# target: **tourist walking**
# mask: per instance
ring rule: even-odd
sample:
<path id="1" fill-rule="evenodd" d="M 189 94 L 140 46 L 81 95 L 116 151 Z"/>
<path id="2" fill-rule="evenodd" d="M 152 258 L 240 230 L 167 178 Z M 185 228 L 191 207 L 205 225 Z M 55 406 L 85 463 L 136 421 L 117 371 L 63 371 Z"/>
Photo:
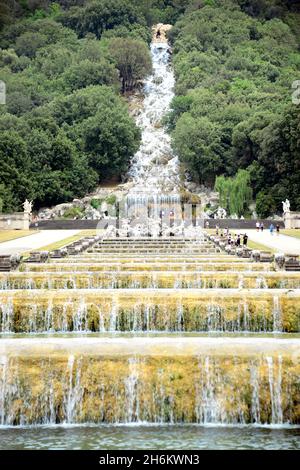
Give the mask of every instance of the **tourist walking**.
<path id="1" fill-rule="evenodd" d="M 216 235 L 219 235 L 219 227 L 220 226 L 216 225 Z"/>
<path id="2" fill-rule="evenodd" d="M 243 246 L 246 247 L 247 247 L 248 239 L 248 235 L 245 233 L 243 237 Z"/>
<path id="3" fill-rule="evenodd" d="M 280 225 L 278 224 L 276 224 L 276 233 L 278 237 L 280 233 Z"/>
<path id="4" fill-rule="evenodd" d="M 260 231 L 263 232 L 264 230 L 264 225 L 262 222 L 260 225 Z"/>
<path id="5" fill-rule="evenodd" d="M 240 234 L 239 234 L 236 239 L 236 246 L 239 247 L 240 247 L 241 243 L 241 238 Z"/>
<path id="6" fill-rule="evenodd" d="M 260 226 L 260 224 L 258 220 L 256 223 L 256 228 L 257 232 L 259 232 Z"/>
<path id="7" fill-rule="evenodd" d="M 271 222 L 271 224 L 269 228 L 270 233 L 273 237 L 274 230 L 274 226 Z"/>

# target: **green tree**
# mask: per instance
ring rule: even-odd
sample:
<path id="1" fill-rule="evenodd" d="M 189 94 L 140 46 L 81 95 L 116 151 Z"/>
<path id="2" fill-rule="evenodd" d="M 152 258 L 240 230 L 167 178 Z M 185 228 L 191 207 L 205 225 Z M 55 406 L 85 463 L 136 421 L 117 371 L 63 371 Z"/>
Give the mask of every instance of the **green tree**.
<path id="1" fill-rule="evenodd" d="M 256 199 L 256 211 L 259 217 L 264 218 L 266 218 L 272 215 L 276 210 L 276 203 L 274 199 L 270 194 L 263 191 L 261 191 L 257 194 Z"/>
<path id="2" fill-rule="evenodd" d="M 62 77 L 67 86 L 69 86 L 71 90 L 74 90 L 87 87 L 91 85 L 110 85 L 115 86 L 117 90 L 119 86 L 119 75 L 114 65 L 103 59 L 98 62 L 93 62 L 89 60 L 84 60 L 68 68 Z"/>
<path id="3" fill-rule="evenodd" d="M 139 140 L 140 134 L 133 122 L 124 111 L 121 107 L 109 108 L 104 107 L 94 115 L 84 121 L 81 125 L 81 129 L 83 144 L 83 149 L 89 156 L 91 166 L 96 170 L 101 179 L 113 176 L 121 176 L 127 169 L 131 157 L 137 150 L 139 146 Z"/>
<path id="4" fill-rule="evenodd" d="M 30 32 L 28 31 L 23 34 L 16 39 L 15 49 L 18 55 L 23 55 L 31 58 L 35 57 L 37 50 L 47 44 L 47 38 L 44 34 L 37 32 Z"/>
<path id="5" fill-rule="evenodd" d="M 0 133 L 0 183 L 6 187 L 2 197 L 3 210 L 6 212 L 15 210 L 21 208 L 21 203 L 26 197 L 30 197 L 31 193 L 31 183 L 29 175 L 30 165 L 25 142 L 16 131 L 8 130 Z"/>
<path id="6" fill-rule="evenodd" d="M 145 43 L 140 40 L 116 38 L 110 41 L 109 49 L 119 71 L 122 82 L 122 92 L 124 93 L 134 88 L 138 82 L 140 80 L 144 79 L 147 75 L 151 73 L 152 67 L 151 59 L 149 51 Z"/>
<path id="7" fill-rule="evenodd" d="M 3 210 L 3 208 L 4 198 L 5 188 L 3 184 L 0 184 L 0 214 Z"/>
<path id="8" fill-rule="evenodd" d="M 300 207 L 299 195 L 299 171 L 295 163 L 298 157 L 297 151 L 291 149 L 291 145 L 295 148 L 297 121 L 296 115 L 292 120 L 285 114 L 285 108 L 291 100 L 290 86 L 298 72 L 300 54 L 297 45 L 299 20 L 293 14 L 294 22 L 286 12 L 292 7 L 283 1 L 270 2 L 266 0 L 251 2 L 230 0 L 209 2 L 194 0 L 171 31 L 170 36 L 173 48 L 173 60 L 176 78 L 175 97 L 172 104 L 173 109 L 167 119 L 168 128 L 173 131 L 173 145 L 180 159 L 195 179 L 199 181 L 199 173 L 206 174 L 200 180 L 206 184 L 213 184 L 215 177 L 221 174 L 232 177 L 238 169 L 249 170 L 254 196 L 262 190 L 271 195 L 279 210 L 280 200 L 288 194 L 295 208 Z M 198 137 L 201 132 L 196 124 L 199 119 L 206 119 L 217 132 L 217 138 L 213 140 L 214 146 L 203 143 Z M 212 144 L 209 135 L 206 142 Z M 277 5 L 284 8 L 276 10 Z M 297 109 L 294 105 L 294 115 Z M 209 154 L 209 158 L 202 157 Z"/>
<path id="9" fill-rule="evenodd" d="M 138 148 L 140 141 L 140 132 L 133 120 L 129 115 L 127 107 L 123 101 L 108 86 L 93 86 L 78 91 L 51 104 L 51 111 L 58 125 L 65 125 L 66 131 L 71 140 L 76 141 L 78 151 L 83 152 L 87 156 L 90 165 L 98 174 L 100 179 L 106 178 L 113 175 L 119 176 L 127 167 L 130 158 Z"/>
<path id="10" fill-rule="evenodd" d="M 232 178 L 228 177 L 220 176 L 216 178 L 215 186 L 215 190 L 219 192 L 220 200 L 220 205 L 228 211 L 231 215 L 236 214 L 240 217 L 246 215 L 249 209 L 249 204 L 251 203 L 253 194 L 252 194 L 250 173 L 245 170 L 239 170 L 236 175 L 236 176 Z"/>
<path id="11" fill-rule="evenodd" d="M 173 145 L 180 158 L 187 167 L 192 175 L 198 182 L 210 185 L 214 183 L 215 176 L 222 171 L 222 152 L 220 132 L 218 126 L 209 121 L 207 118 L 201 118 L 195 119 L 188 113 L 184 113 L 180 118 L 173 133 Z"/>
<path id="12" fill-rule="evenodd" d="M 84 7 L 76 7 L 72 8 L 63 15 L 61 20 L 65 26 L 72 28 L 78 33 L 79 37 L 83 37 L 88 33 L 93 33 L 99 39 L 104 31 L 112 29 L 117 26 L 122 25 L 129 26 L 136 23 L 145 24 L 145 20 L 138 8 L 131 3 L 125 0 L 114 0 L 113 2 L 110 0 L 94 0 L 92 1 L 88 1 Z"/>

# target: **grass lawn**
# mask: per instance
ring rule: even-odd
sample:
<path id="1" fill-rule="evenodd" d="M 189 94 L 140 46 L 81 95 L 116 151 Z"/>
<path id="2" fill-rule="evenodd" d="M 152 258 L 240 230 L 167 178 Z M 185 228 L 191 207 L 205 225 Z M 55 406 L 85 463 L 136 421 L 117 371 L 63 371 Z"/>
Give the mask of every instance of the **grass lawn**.
<path id="1" fill-rule="evenodd" d="M 85 237 L 91 237 L 96 234 L 96 230 L 80 230 L 82 231 L 71 237 L 65 238 L 62 240 L 58 240 L 60 241 L 52 243 L 49 245 L 43 246 L 38 250 L 41 251 L 49 251 L 58 250 L 58 249 L 77 241 L 78 240 Z"/>
<path id="2" fill-rule="evenodd" d="M 283 229 L 285 230 L 281 230 L 280 233 L 293 237 L 300 239 L 300 229 Z"/>
<path id="3" fill-rule="evenodd" d="M 0 243 L 20 238 L 37 233 L 39 231 L 35 230 L 0 230 Z"/>
<path id="4" fill-rule="evenodd" d="M 249 239 L 248 242 L 248 248 L 253 249 L 251 250 L 267 251 L 272 253 L 276 253 L 279 251 L 275 249 L 264 245 L 262 244 L 251 241 L 251 239 Z"/>
<path id="5" fill-rule="evenodd" d="M 39 248 L 38 251 L 52 251 L 61 248 L 74 242 L 80 239 L 88 236 L 92 236 L 96 235 L 96 229 L 91 229 L 87 230 L 83 230 L 81 231 L 77 234 L 66 238 L 48 245 Z"/>

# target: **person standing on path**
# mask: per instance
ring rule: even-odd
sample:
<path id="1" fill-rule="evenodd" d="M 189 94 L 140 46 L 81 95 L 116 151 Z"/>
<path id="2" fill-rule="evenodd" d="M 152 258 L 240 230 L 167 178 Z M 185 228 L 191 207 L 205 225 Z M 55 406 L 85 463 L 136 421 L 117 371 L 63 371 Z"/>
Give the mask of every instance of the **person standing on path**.
<path id="1" fill-rule="evenodd" d="M 280 233 L 280 225 L 278 224 L 276 224 L 276 233 L 278 237 Z"/>
<path id="2" fill-rule="evenodd" d="M 169 214 L 170 218 L 170 227 L 173 227 L 174 225 L 174 221 L 175 215 L 174 210 L 171 210 Z"/>
<path id="3" fill-rule="evenodd" d="M 260 227 L 261 232 L 265 231 L 264 230 L 264 226 L 263 222 L 261 222 Z"/>
<path id="4" fill-rule="evenodd" d="M 247 247 L 248 239 L 248 235 L 245 233 L 243 237 L 243 246 L 246 247 Z"/>
<path id="5" fill-rule="evenodd" d="M 258 220 L 256 223 L 256 228 L 257 232 L 259 232 L 260 226 L 260 224 Z"/>
<path id="6" fill-rule="evenodd" d="M 274 230 L 274 226 L 271 222 L 271 224 L 269 228 L 270 233 L 273 237 Z"/>

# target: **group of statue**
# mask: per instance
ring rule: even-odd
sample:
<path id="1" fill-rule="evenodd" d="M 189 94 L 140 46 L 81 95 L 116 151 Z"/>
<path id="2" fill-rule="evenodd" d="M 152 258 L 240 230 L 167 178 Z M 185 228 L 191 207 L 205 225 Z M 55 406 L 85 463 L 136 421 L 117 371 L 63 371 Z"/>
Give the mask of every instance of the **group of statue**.
<path id="1" fill-rule="evenodd" d="M 27 198 L 23 204 L 24 212 L 24 213 L 30 215 L 32 212 L 33 205 L 33 201 L 28 201 Z M 227 215 L 227 214 L 226 210 L 220 207 L 219 207 L 215 217 L 219 219 L 225 219 Z M 290 212 L 290 202 L 287 198 L 285 201 L 282 201 L 283 207 L 283 213 L 285 214 Z M 101 210 L 106 209 L 107 211 L 107 208 L 101 207 Z"/>

